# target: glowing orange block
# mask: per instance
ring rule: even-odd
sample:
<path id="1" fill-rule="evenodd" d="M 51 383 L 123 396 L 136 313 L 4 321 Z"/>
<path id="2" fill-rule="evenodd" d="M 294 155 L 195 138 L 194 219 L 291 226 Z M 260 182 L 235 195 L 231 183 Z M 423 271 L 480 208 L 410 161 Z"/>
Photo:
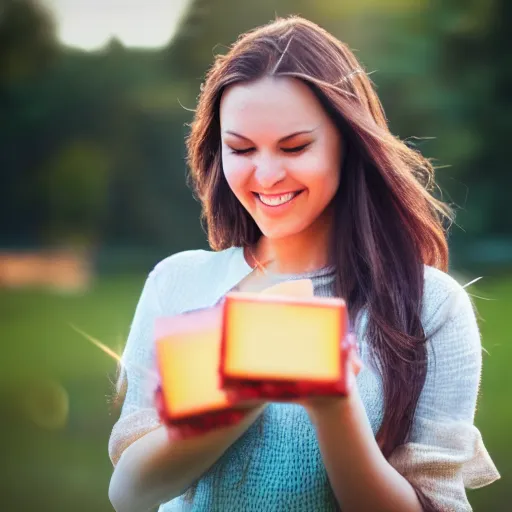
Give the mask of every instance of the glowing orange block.
<path id="1" fill-rule="evenodd" d="M 221 388 L 218 374 L 220 355 L 220 339 L 222 312 L 221 307 L 215 307 L 168 318 L 157 319 L 155 331 L 156 345 L 156 353 L 161 382 L 156 398 L 158 407 L 162 421 L 169 426 L 174 427 L 174 434 L 187 437 L 206 432 L 210 429 L 235 423 L 245 415 L 245 411 L 233 408 L 233 404 Z"/>
<path id="2" fill-rule="evenodd" d="M 157 319 L 156 333 L 157 343 L 157 356 L 166 406 L 170 416 L 176 419 L 214 409 L 226 407 L 229 403 L 224 392 L 219 388 L 218 375 L 218 367 L 220 344 L 221 311 L 218 307 L 189 313 L 172 318 Z"/>
<path id="3" fill-rule="evenodd" d="M 267 296 L 261 294 L 241 293 L 229 293 L 225 300 L 221 353 L 221 383 L 232 399 L 267 398 L 283 399 L 309 395 L 344 394 L 346 390 L 345 372 L 346 356 L 343 347 L 348 322 L 345 301 L 336 298 Z"/>

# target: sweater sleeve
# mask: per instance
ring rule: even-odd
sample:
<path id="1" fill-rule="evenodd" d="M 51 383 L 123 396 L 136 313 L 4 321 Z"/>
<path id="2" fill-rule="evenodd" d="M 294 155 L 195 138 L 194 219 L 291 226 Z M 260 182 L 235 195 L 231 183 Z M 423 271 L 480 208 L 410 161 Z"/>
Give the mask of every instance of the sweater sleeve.
<path id="1" fill-rule="evenodd" d="M 162 314 L 155 281 L 157 272 L 153 270 L 148 277 L 137 305 L 123 354 L 120 367 L 120 374 L 117 386 L 119 395 L 125 394 L 120 416 L 113 428 L 109 441 L 109 455 L 113 464 L 116 465 L 124 450 L 135 441 L 160 425 L 159 417 L 154 404 L 154 393 L 158 380 L 154 358 L 153 333 L 155 319 Z"/>
<path id="2" fill-rule="evenodd" d="M 435 504 L 436 510 L 460 512 L 472 511 L 464 488 L 476 488 L 488 485 L 500 477 L 483 443 L 480 431 L 473 425 L 481 375 L 482 353 L 480 333 L 471 301 L 465 290 L 450 277 L 439 273 L 434 279 L 434 283 L 427 283 L 423 309 L 428 315 L 424 328 L 427 339 L 428 367 L 425 385 L 419 399 L 411 433 L 407 443 L 398 447 L 391 456 L 389 462 L 406 478 Z"/>

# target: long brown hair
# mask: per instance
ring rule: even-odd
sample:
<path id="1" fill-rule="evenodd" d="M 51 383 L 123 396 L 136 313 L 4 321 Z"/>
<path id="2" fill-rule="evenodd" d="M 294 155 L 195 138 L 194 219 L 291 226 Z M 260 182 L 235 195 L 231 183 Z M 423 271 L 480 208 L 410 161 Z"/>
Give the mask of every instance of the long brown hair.
<path id="1" fill-rule="evenodd" d="M 429 161 L 390 133 L 383 109 L 371 82 L 349 47 L 312 22 L 296 16 L 275 21 L 242 35 L 226 54 L 217 57 L 203 84 L 187 144 L 191 183 L 203 206 L 203 217 L 212 249 L 220 250 L 235 246 L 253 246 L 261 235 L 258 227 L 230 190 L 222 170 L 219 113 L 220 99 L 225 88 L 236 83 L 253 81 L 266 76 L 291 77 L 301 80 L 309 86 L 340 131 L 344 144 L 344 157 L 340 167 L 341 179 L 334 201 L 335 217 L 332 244 L 333 257 L 337 268 L 336 293 L 347 300 L 352 322 L 365 307 L 368 313 L 367 338 L 383 380 L 384 418 L 376 437 L 383 454 L 388 458 L 395 447 L 407 441 L 418 400 L 426 378 L 427 364 L 426 340 L 420 319 L 421 314 L 425 264 L 447 271 L 448 251 L 444 221 L 451 221 L 451 210 L 432 195 L 434 170 Z"/>

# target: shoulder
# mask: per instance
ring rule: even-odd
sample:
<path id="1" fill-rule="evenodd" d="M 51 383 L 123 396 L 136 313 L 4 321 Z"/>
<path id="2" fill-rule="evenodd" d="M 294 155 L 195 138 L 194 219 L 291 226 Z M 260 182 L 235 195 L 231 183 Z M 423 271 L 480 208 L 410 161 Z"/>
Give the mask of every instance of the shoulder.
<path id="1" fill-rule="evenodd" d="M 461 284 L 454 277 L 443 271 L 425 264 L 424 269 L 424 282 L 423 299 L 424 319 L 427 320 L 433 316 L 441 308 L 445 309 L 449 307 L 454 311 L 458 311 L 462 309 L 474 308 L 465 287 Z"/>
<path id="2" fill-rule="evenodd" d="M 225 263 L 227 263 L 232 255 L 234 248 L 216 252 L 208 250 L 199 249 L 182 251 L 169 256 L 157 263 L 152 272 L 158 280 L 168 275 L 179 275 L 184 273 L 189 274 L 203 271 L 204 272 L 223 265 Z"/>
<path id="3" fill-rule="evenodd" d="M 428 265 L 424 265 L 424 294 L 427 294 L 429 298 L 433 299 L 437 298 L 441 299 L 451 293 L 465 293 L 464 286 L 459 283 L 459 279 L 437 268 Z"/>
<path id="4" fill-rule="evenodd" d="M 169 256 L 157 263 L 151 272 L 148 279 L 154 283 L 154 288 L 165 311 L 169 304 L 182 304 L 184 308 L 197 306 L 187 303 L 193 300 L 197 301 L 202 299 L 209 301 L 208 293 L 213 293 L 216 285 L 221 286 L 222 280 L 226 278 L 231 261 L 236 254 L 236 247 L 217 252 L 199 249 L 182 251 Z"/>
<path id="5" fill-rule="evenodd" d="M 422 323 L 427 338 L 432 337 L 436 334 L 451 331 L 458 338 L 466 336 L 466 341 L 473 340 L 478 345 L 480 340 L 475 308 L 468 293 L 463 285 L 458 282 L 455 278 L 440 270 L 429 266 L 425 266 L 424 275 L 424 287 L 422 309 Z"/>

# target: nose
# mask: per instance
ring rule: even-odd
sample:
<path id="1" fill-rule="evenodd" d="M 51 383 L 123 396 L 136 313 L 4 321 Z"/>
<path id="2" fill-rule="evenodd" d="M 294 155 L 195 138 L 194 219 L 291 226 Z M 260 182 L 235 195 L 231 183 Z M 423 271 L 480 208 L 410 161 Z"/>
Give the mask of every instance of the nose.
<path id="1" fill-rule="evenodd" d="M 255 164 L 254 178 L 258 186 L 265 190 L 269 190 L 278 183 L 284 180 L 286 176 L 286 172 L 279 160 L 268 157 L 261 157 Z"/>

